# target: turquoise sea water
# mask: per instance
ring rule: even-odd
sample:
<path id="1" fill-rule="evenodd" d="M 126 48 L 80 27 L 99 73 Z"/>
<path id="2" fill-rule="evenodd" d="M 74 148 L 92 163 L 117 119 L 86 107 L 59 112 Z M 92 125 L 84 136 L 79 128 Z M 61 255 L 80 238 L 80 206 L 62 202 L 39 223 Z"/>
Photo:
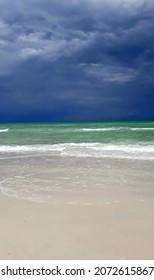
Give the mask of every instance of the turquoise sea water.
<path id="1" fill-rule="evenodd" d="M 99 157 L 122 158 L 142 159 L 153 160 L 154 158 L 154 122 L 111 122 L 113 123 L 105 122 L 100 123 L 27 123 L 5 124 L 0 124 L 0 157 L 6 156 L 11 153 L 13 155 L 43 153 L 51 154 L 55 153 L 62 156 L 91 157 Z"/>

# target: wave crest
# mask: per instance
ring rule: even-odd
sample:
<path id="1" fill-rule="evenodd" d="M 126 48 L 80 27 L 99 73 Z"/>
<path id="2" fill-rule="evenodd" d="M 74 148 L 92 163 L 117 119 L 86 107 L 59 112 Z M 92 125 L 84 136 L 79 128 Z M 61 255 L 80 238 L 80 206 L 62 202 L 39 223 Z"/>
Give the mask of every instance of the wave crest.
<path id="1" fill-rule="evenodd" d="M 23 155 L 33 155 L 35 154 L 54 155 L 78 157 L 84 157 L 107 158 L 120 158 L 139 159 L 154 160 L 154 145 L 136 144 L 131 144 L 127 145 L 121 144 L 115 144 L 109 143 L 111 144 L 93 143 L 62 143 L 64 144 L 41 145 L 28 145 L 4 146 L 6 145 L 0 146 L 0 154 L 6 156 L 12 154 L 17 156 L 22 154 Z"/>
<path id="2" fill-rule="evenodd" d="M 0 129 L 0 133 L 7 132 L 9 131 L 9 128 L 4 128 L 6 129 Z"/>

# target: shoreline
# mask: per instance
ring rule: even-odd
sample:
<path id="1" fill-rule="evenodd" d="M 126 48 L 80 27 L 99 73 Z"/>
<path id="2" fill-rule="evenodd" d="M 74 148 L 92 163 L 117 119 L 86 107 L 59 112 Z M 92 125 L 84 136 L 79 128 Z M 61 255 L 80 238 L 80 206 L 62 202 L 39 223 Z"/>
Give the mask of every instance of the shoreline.
<path id="1" fill-rule="evenodd" d="M 10 159 L 1 161 L 1 171 L 0 178 L 1 182 L 0 205 L 0 214 L 1 229 L 0 236 L 0 259 L 117 259 L 154 259 L 154 194 L 153 183 L 154 179 L 153 168 L 153 162 L 122 160 L 98 159 L 64 158 L 55 156 L 53 157 L 35 157 L 23 159 Z M 40 202 L 37 199 L 29 200 L 27 196 L 35 198 L 44 198 Z M 4 189 L 8 191 L 9 196 L 5 195 Z M 18 198 L 14 196 L 18 193 Z"/>

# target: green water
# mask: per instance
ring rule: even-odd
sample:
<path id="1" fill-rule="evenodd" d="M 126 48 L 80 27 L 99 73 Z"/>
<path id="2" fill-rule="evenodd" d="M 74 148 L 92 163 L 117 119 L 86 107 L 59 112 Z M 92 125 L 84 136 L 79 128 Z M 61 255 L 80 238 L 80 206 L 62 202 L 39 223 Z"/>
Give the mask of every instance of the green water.
<path id="1" fill-rule="evenodd" d="M 154 122 L 105 122 L 101 122 L 97 123 L 30 123 L 0 124 L 0 145 L 24 145 L 47 144 L 72 143 L 97 143 L 95 142 L 104 143 L 116 143 L 131 144 L 135 143 L 154 144 Z M 8 128 L 8 132 L 3 130 Z"/>

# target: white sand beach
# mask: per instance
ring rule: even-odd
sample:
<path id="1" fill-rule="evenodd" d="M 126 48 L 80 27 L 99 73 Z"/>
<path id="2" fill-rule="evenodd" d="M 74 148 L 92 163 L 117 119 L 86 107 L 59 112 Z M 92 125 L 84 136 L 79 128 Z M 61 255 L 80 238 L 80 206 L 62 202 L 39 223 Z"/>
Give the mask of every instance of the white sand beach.
<path id="1" fill-rule="evenodd" d="M 0 259 L 154 259 L 154 193 L 153 184 L 154 180 L 153 167 L 153 161 L 122 160 L 104 159 L 48 157 L 23 157 L 3 160 L 1 167 L 0 222 L 1 226 L 0 237 Z"/>

